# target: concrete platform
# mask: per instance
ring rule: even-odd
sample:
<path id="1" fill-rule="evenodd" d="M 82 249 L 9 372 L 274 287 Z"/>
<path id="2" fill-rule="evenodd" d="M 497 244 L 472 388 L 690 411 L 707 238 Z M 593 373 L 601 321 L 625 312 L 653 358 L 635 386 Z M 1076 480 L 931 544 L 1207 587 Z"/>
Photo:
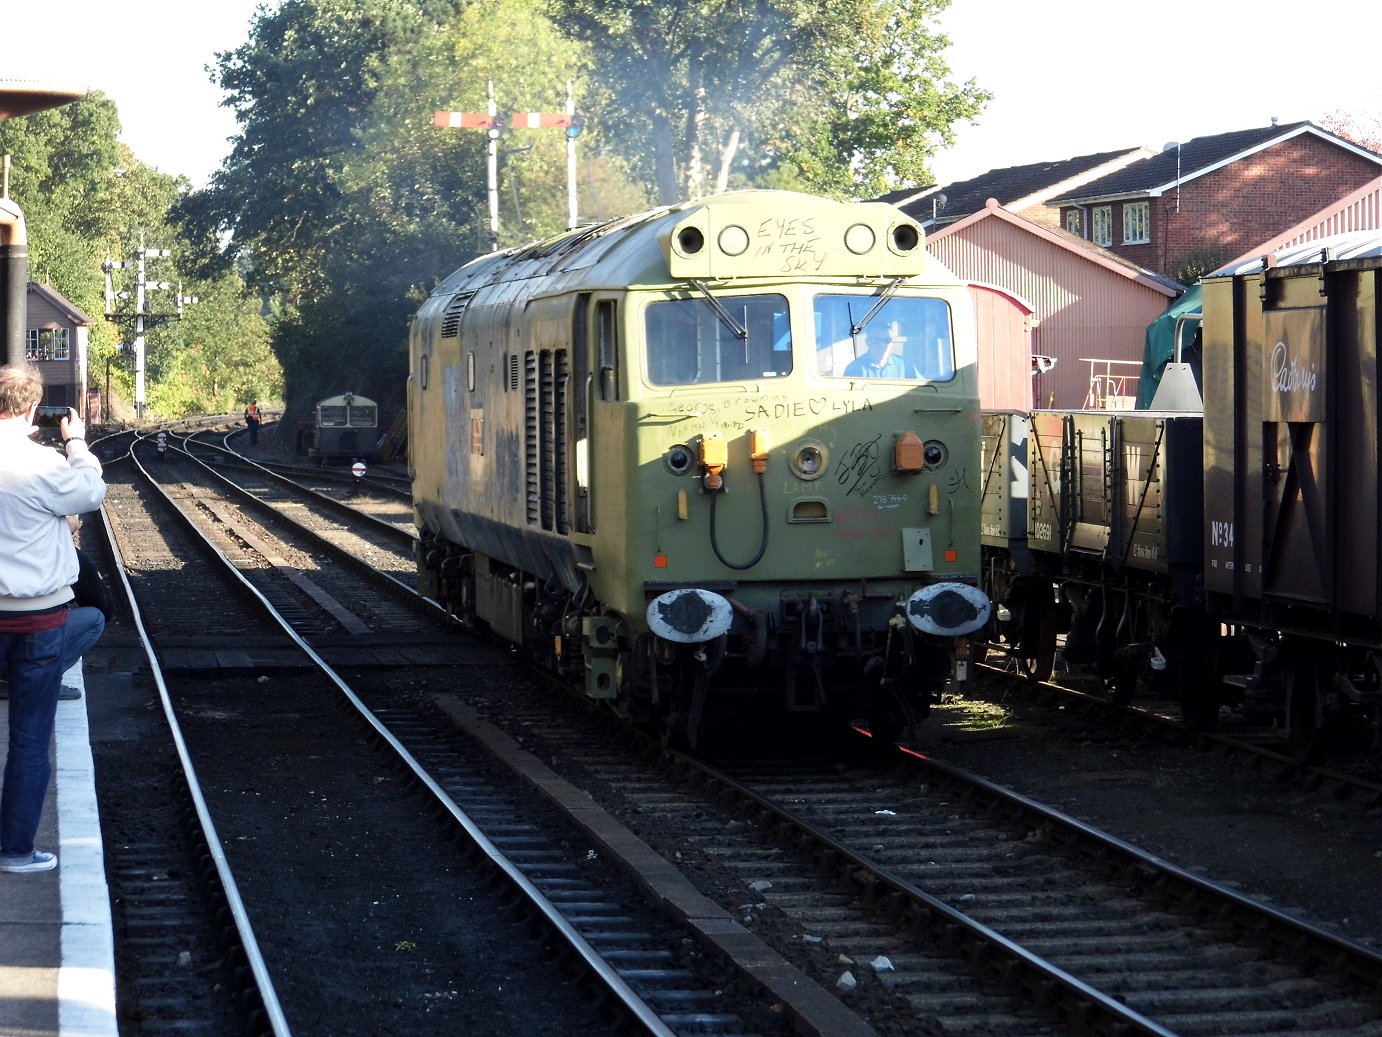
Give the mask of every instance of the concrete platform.
<path id="1" fill-rule="evenodd" d="M 82 698 L 58 703 L 54 743 L 55 763 L 36 846 L 59 854 L 58 868 L 35 874 L 0 874 L 0 1033 L 7 1037 L 117 1037 L 113 934 L 86 708 L 87 701 L 80 662 L 62 678 L 65 685 L 82 689 Z M 0 745 L 8 742 L 8 699 L 0 699 Z"/>

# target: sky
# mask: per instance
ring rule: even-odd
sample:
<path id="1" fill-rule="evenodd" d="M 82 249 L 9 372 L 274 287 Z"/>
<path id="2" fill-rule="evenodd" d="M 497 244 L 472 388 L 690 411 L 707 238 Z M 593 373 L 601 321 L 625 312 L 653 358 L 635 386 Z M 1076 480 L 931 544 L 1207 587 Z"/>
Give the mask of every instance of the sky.
<path id="1" fill-rule="evenodd" d="M 958 124 L 955 144 L 931 163 L 940 184 L 964 180 L 992 169 L 1146 145 L 1154 148 L 1199 136 L 1321 117 L 1338 110 L 1382 116 L 1382 68 L 1377 61 L 1374 0 L 1320 0 L 1308 6 L 1293 0 L 1201 0 L 1196 4 L 1135 4 L 1119 0 L 954 0 L 937 25 L 952 41 L 945 57 L 957 81 L 972 80 L 995 96 L 975 125 Z M 153 0 L 121 5 L 105 0 L 15 0 L 4 17 L 7 56 L 0 60 L 0 79 L 35 80 L 103 92 L 117 104 L 123 139 L 143 163 L 203 186 L 228 152 L 237 125 L 206 71 L 218 52 L 233 50 L 245 41 L 255 12 L 266 0 L 219 0 L 206 4 Z"/>

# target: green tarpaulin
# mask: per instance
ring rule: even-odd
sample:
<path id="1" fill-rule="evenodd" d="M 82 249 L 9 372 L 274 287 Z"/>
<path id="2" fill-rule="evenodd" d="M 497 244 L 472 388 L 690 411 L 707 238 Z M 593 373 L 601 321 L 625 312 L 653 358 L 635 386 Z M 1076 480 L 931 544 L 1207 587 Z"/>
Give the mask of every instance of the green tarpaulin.
<path id="1" fill-rule="evenodd" d="M 1155 395 L 1165 365 L 1174 359 L 1175 345 L 1174 339 L 1177 320 L 1182 314 L 1201 311 L 1202 291 L 1198 282 L 1183 294 L 1149 325 L 1146 333 L 1143 362 L 1136 405 L 1137 409 L 1147 409 Z M 1188 360 L 1186 353 L 1198 324 L 1187 322 L 1182 332 L 1182 359 Z"/>

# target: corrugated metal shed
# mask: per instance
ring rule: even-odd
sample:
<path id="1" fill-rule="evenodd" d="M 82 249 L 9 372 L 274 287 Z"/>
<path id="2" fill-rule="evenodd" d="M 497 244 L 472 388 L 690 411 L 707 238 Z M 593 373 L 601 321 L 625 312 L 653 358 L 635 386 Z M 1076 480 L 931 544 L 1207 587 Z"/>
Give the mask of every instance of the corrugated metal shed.
<path id="1" fill-rule="evenodd" d="M 1326 255 L 1330 262 L 1382 257 L 1382 230 L 1369 229 L 1324 236 L 1270 250 L 1274 266 L 1290 266 L 1317 263 Z M 1228 265 L 1214 272 L 1213 276 L 1237 275 L 1258 272 L 1263 268 L 1263 258 L 1257 258 Z"/>
<path id="2" fill-rule="evenodd" d="M 1121 380 L 1115 386 L 1103 385 L 1106 395 L 1122 399 L 1136 395 L 1136 372 L 1140 371 L 1146 328 L 1184 288 L 1176 282 L 1136 267 L 1065 232 L 1048 230 L 1010 213 L 991 198 L 982 211 L 928 236 L 927 249 L 950 269 L 966 280 L 996 285 L 1023 298 L 1033 308 L 1030 352 L 1056 358 L 1056 366 L 1034 377 L 1034 403 L 1042 407 L 1077 408 L 1087 405 L 1093 375 L 1118 375 Z M 1012 364 L 1010 344 L 980 341 L 980 369 L 987 362 Z M 1026 366 L 1030 378 L 1031 357 Z"/>

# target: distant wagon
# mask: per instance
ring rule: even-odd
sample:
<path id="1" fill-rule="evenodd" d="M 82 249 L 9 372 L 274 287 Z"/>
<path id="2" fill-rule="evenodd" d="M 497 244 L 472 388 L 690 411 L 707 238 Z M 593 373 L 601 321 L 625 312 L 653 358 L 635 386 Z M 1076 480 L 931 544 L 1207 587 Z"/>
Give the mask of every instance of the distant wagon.
<path id="1" fill-rule="evenodd" d="M 346 393 L 321 400 L 315 407 L 314 440 L 310 453 L 324 463 L 358 460 L 373 461 L 377 454 L 378 428 L 378 407 L 375 401 L 357 394 Z"/>

